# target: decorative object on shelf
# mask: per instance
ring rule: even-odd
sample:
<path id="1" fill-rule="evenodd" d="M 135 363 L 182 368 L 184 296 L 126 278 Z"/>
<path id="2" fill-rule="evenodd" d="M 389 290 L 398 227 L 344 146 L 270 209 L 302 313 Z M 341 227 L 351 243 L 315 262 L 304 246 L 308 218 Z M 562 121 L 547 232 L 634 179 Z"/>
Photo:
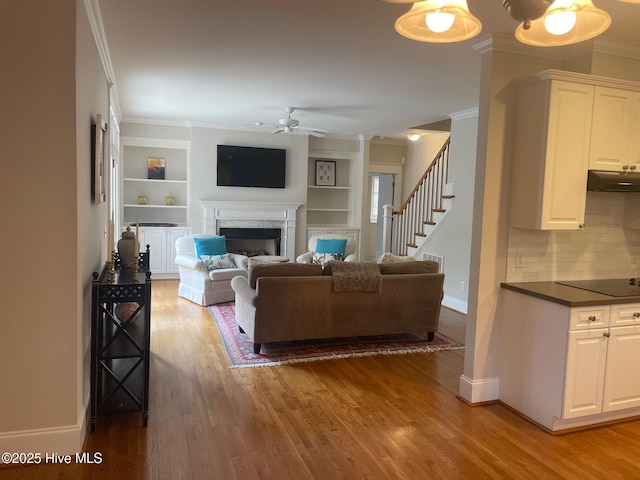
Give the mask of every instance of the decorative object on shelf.
<path id="1" fill-rule="evenodd" d="M 133 233 L 128 225 L 125 231 L 122 233 L 121 238 L 118 242 L 117 246 L 122 266 L 125 268 L 134 268 L 138 262 L 138 258 L 139 246 L 136 234 Z"/>
<path id="2" fill-rule="evenodd" d="M 148 179 L 154 179 L 165 180 L 165 172 L 166 162 L 164 158 L 149 157 L 147 161 L 148 173 Z"/>
<path id="3" fill-rule="evenodd" d="M 577 43 L 594 37 L 604 32 L 611 23 L 610 15 L 605 11 L 594 6 L 591 0 L 502 0 L 503 6 L 514 20 L 521 22 L 515 33 L 516 39 L 523 43 L 536 46 L 556 46 Z M 388 3 L 413 3 L 411 9 L 395 21 L 395 28 L 398 33 L 413 40 L 436 43 L 450 43 L 469 39 L 480 33 L 482 26 L 480 21 L 469 12 L 466 0 L 427 0 L 415 2 L 415 0 L 383 0 Z M 640 3 L 640 0 L 621 0 L 630 3 Z"/>
<path id="4" fill-rule="evenodd" d="M 316 169 L 315 176 L 315 185 L 320 186 L 336 186 L 336 161 L 316 160 L 315 165 Z"/>
<path id="5" fill-rule="evenodd" d="M 147 203 L 147 197 L 145 196 L 138 196 L 137 199 L 139 205 L 146 205 Z"/>
<path id="6" fill-rule="evenodd" d="M 103 124 L 101 115 L 97 114 L 95 123 L 92 127 L 91 133 L 92 155 L 92 163 L 91 167 L 92 175 L 92 183 L 91 187 L 92 197 L 93 204 L 99 204 L 106 200 L 106 174 L 105 163 L 108 133 L 107 124 Z"/>
<path id="7" fill-rule="evenodd" d="M 175 197 L 173 196 L 166 196 L 165 199 L 165 203 L 167 206 L 171 206 L 175 205 Z"/>

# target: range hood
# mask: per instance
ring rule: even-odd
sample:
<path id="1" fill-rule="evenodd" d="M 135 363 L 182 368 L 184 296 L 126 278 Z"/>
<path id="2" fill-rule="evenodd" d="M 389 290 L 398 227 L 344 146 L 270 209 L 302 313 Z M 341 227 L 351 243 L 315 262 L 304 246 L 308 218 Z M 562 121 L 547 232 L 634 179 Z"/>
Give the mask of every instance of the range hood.
<path id="1" fill-rule="evenodd" d="M 589 191 L 620 192 L 640 192 L 640 172 L 620 172 L 593 170 L 589 170 L 588 174 L 587 189 Z"/>

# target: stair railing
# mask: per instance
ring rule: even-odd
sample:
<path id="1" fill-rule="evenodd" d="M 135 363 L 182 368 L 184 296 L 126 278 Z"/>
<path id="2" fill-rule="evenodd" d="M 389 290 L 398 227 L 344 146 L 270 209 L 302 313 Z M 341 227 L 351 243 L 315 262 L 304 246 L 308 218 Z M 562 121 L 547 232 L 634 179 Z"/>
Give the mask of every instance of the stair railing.
<path id="1" fill-rule="evenodd" d="M 443 212 L 443 199 L 448 178 L 450 138 L 445 143 L 436 155 L 400 209 L 392 212 L 391 222 L 390 249 L 385 244 L 385 251 L 390 251 L 397 255 L 407 255 L 409 247 L 416 247 L 416 236 L 424 236 L 424 225 L 434 224 L 434 212 Z"/>

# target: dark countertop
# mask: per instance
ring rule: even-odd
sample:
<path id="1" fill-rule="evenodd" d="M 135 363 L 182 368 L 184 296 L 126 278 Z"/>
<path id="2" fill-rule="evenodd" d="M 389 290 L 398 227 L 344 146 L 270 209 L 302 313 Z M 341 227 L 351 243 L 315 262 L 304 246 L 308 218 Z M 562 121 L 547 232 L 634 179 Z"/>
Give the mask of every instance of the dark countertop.
<path id="1" fill-rule="evenodd" d="M 640 303 L 640 296 L 616 297 L 597 293 L 573 287 L 558 284 L 552 281 L 539 282 L 502 283 L 501 287 L 556 303 L 573 307 L 634 303 Z"/>

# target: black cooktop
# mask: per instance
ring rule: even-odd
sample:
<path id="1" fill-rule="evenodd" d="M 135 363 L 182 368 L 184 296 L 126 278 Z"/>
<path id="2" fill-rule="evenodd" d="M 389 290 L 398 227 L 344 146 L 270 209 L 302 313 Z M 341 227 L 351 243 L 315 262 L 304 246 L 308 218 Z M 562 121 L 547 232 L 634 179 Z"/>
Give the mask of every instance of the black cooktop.
<path id="1" fill-rule="evenodd" d="M 615 297 L 636 296 L 640 296 L 640 279 L 632 278 L 628 279 L 611 279 L 589 280 L 561 281 L 556 281 L 557 284 L 573 287 Z"/>

